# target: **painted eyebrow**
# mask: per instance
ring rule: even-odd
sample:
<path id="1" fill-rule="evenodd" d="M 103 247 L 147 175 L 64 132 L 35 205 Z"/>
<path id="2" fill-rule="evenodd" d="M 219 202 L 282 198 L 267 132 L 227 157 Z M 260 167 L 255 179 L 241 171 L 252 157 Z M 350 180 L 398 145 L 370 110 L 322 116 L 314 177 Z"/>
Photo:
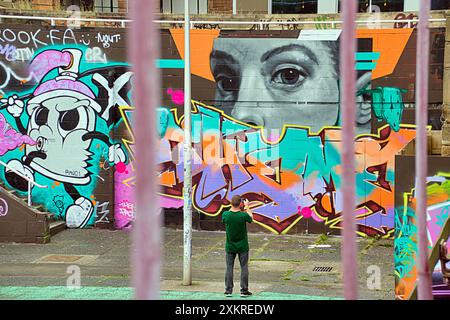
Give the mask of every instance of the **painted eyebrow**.
<path id="1" fill-rule="evenodd" d="M 233 64 L 237 64 L 238 63 L 236 59 L 234 57 L 227 53 L 223 51 L 219 50 L 213 50 L 210 56 L 210 59 L 230 60 Z"/>
<path id="2" fill-rule="evenodd" d="M 263 54 L 261 58 L 261 62 L 264 62 L 273 56 L 288 51 L 302 51 L 312 60 L 318 65 L 318 61 L 317 57 L 312 50 L 302 45 L 296 44 L 290 44 L 284 46 L 278 47 Z"/>

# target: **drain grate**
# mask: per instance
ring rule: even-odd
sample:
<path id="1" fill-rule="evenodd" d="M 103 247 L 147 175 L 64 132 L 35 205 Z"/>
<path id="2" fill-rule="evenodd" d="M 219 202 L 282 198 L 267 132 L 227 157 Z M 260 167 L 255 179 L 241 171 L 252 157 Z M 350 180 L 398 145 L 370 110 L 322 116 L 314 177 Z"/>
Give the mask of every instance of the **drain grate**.
<path id="1" fill-rule="evenodd" d="M 313 272 L 331 272 L 333 269 L 333 267 L 327 266 L 316 266 L 313 268 Z"/>

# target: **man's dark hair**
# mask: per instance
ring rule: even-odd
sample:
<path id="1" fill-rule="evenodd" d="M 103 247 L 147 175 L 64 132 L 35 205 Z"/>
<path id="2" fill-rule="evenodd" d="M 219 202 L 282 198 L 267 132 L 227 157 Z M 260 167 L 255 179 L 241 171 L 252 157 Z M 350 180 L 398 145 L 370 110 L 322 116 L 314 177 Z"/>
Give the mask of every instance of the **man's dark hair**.
<path id="1" fill-rule="evenodd" d="M 241 202 L 241 197 L 238 195 L 236 195 L 232 197 L 231 202 L 232 206 L 235 207 L 235 208 L 240 206 Z"/>

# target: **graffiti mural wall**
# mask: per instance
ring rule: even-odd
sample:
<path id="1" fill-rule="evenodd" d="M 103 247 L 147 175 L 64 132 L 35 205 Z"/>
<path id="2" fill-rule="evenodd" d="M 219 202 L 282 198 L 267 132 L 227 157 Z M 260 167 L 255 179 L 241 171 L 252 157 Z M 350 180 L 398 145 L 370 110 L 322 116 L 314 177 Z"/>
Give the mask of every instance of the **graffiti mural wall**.
<path id="1" fill-rule="evenodd" d="M 417 269 L 415 260 L 417 252 L 417 232 L 415 208 L 414 163 L 414 156 L 397 156 L 396 173 L 397 179 L 396 196 L 395 231 L 394 250 L 396 285 L 396 298 L 403 300 L 410 299 L 415 293 L 415 288 L 417 277 Z M 431 257 L 433 253 L 438 251 L 438 246 L 441 239 L 448 240 L 449 235 L 443 232 L 448 232 L 450 221 L 449 217 L 450 209 L 450 181 L 449 164 L 450 158 L 446 157 L 428 157 L 427 195 L 427 225 L 428 249 Z M 438 274 L 441 268 L 435 270 Z M 434 265 L 428 266 L 433 269 Z"/>
<path id="2" fill-rule="evenodd" d="M 338 32 L 334 39 L 313 38 L 302 41 L 301 30 L 247 31 L 207 29 L 192 31 L 191 45 L 193 145 L 194 149 L 192 202 L 197 215 L 220 228 L 220 213 L 230 205 L 232 195 L 239 194 L 250 200 L 259 230 L 269 230 L 275 233 L 300 232 L 340 232 L 342 200 L 340 172 L 341 143 Z M 133 115 L 134 106 L 131 101 L 132 75 L 126 61 L 125 34 L 123 29 L 69 29 L 29 28 L 23 30 L 16 25 L 0 30 L 0 39 L 12 49 L 0 58 L 1 83 L 0 134 L 11 138 L 0 143 L 0 161 L 49 188 L 32 188 L 33 202 L 40 203 L 75 227 L 114 222 L 116 228 L 129 228 L 133 223 L 135 211 L 133 191 L 135 185 Z M 395 154 L 414 138 L 414 128 L 408 116 L 414 96 L 414 73 L 416 32 L 412 29 L 358 30 L 357 75 L 357 133 L 356 142 L 358 234 L 391 238 L 394 234 Z M 162 74 L 162 105 L 158 110 L 160 143 L 157 157 L 161 190 L 161 204 L 168 212 L 181 218 L 183 178 L 183 58 L 184 46 L 182 29 L 161 30 L 161 58 L 155 62 Z M 434 47 L 430 102 L 442 103 L 442 48 Z M 11 172 L 0 167 L 0 178 L 11 189 L 27 192 L 26 183 Z M 441 35 L 445 30 L 435 29 L 433 35 Z"/>
<path id="3" fill-rule="evenodd" d="M 193 125 L 194 162 L 192 199 L 194 207 L 200 214 L 200 225 L 204 216 L 208 225 L 227 207 L 232 196 L 238 193 L 249 199 L 259 225 L 275 233 L 302 232 L 307 229 L 318 232 L 338 232 L 341 226 L 342 196 L 340 192 L 340 159 L 341 153 L 339 87 L 339 46 L 337 41 L 312 37 L 308 40 L 301 40 L 301 31 L 240 31 L 194 30 L 192 36 Z M 357 74 L 356 158 L 357 170 L 357 206 L 356 213 L 359 234 L 391 238 L 394 234 L 394 156 L 414 138 L 415 132 L 411 116 L 415 78 L 411 71 L 415 63 L 416 34 L 413 29 L 385 30 L 358 30 Z M 163 205 L 167 208 L 182 208 L 183 165 L 183 132 L 182 103 L 175 98 L 173 93 L 182 90 L 182 70 L 169 66 L 163 69 L 164 103 L 170 112 L 168 128 L 161 142 L 160 176 Z M 183 59 L 183 34 L 179 29 L 163 33 L 163 58 L 170 60 Z M 436 72 L 430 75 L 431 86 L 430 103 L 442 103 L 442 73 Z M 432 61 L 436 71 L 443 60 L 436 58 Z M 444 30 L 433 30 L 433 37 L 439 37 Z M 436 47 L 434 56 L 439 55 L 444 45 Z M 219 222 L 213 227 L 221 228 Z"/>
<path id="4" fill-rule="evenodd" d="M 123 37 L 123 31 L 117 33 L 113 30 L 79 30 L 48 28 L 33 28 L 21 29 L 17 26 L 3 27 L 0 33 L 1 39 L 11 50 L 0 62 L 1 86 L 0 124 L 1 128 L 0 152 L 1 160 L 7 164 L 0 169 L 0 176 L 7 188 L 28 194 L 28 182 L 23 175 L 45 188 L 33 186 L 31 191 L 33 202 L 41 204 L 49 211 L 65 219 L 68 227 L 80 228 L 107 220 L 111 215 L 105 214 L 114 207 L 114 180 L 112 168 L 124 168 L 129 162 L 128 153 L 119 138 L 116 142 L 114 131 L 120 121 L 119 108 L 130 106 L 131 73 L 125 61 L 124 40 L 118 43 Z"/>

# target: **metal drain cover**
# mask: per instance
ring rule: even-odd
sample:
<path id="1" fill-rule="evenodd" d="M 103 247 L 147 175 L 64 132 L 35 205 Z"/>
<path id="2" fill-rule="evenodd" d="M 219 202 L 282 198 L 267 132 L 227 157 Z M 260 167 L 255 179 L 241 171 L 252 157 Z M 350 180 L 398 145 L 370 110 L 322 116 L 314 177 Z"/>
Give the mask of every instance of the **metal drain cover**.
<path id="1" fill-rule="evenodd" d="M 333 267 L 329 266 L 316 266 L 313 268 L 313 272 L 331 272 L 333 269 Z"/>

